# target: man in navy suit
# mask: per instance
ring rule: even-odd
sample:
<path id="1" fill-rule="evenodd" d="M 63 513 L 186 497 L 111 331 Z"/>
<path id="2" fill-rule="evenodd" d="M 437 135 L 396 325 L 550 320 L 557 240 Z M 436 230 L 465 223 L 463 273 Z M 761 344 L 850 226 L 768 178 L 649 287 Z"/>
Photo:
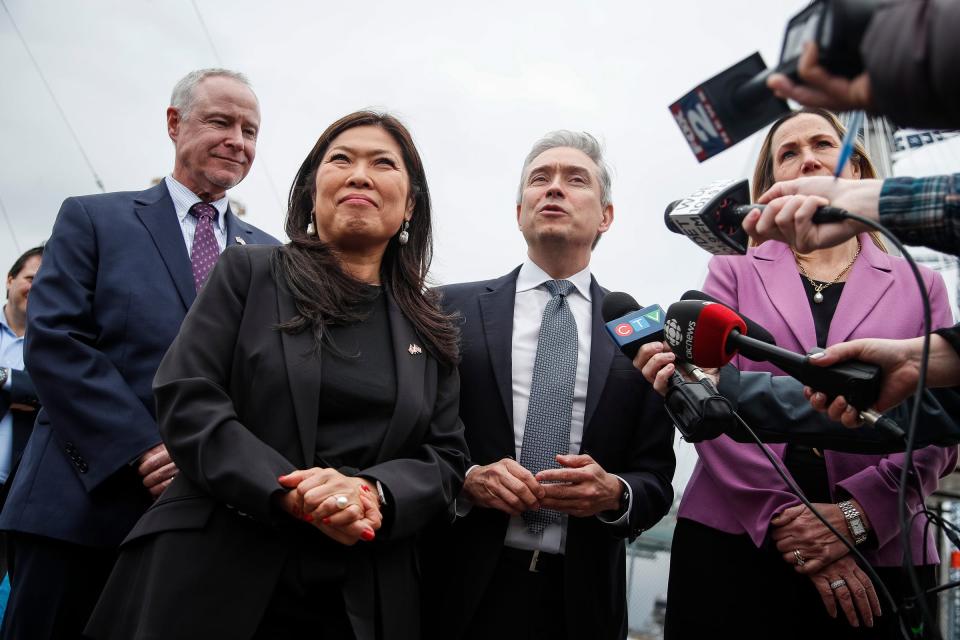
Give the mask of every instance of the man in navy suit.
<path id="1" fill-rule="evenodd" d="M 10 532 L 10 570 L 12 590 L 2 632 L 3 638 L 76 638 L 80 635 L 114 562 L 118 545 L 150 504 L 170 482 L 177 471 L 158 435 L 151 386 L 157 367 L 220 252 L 229 244 L 278 243 L 274 238 L 236 218 L 230 209 L 225 192 L 245 178 L 253 161 L 260 121 L 259 102 L 243 75 L 218 68 L 189 73 L 175 86 L 167 114 L 167 129 L 176 149 L 173 173 L 150 190 L 67 198 L 61 207 L 30 297 L 25 359 L 43 404 L 0 519 L 0 529 Z"/>
<path id="2" fill-rule="evenodd" d="M 525 159 L 517 201 L 517 221 L 528 247 L 527 260 L 511 273 L 493 280 L 443 287 L 443 307 L 462 316 L 461 413 L 472 461 L 457 506 L 458 518 L 451 527 L 438 527 L 423 545 L 425 625 L 431 638 L 625 638 L 627 627 L 625 591 L 625 538 L 632 538 L 661 519 L 672 503 L 673 431 L 660 399 L 605 334 L 600 307 L 604 293 L 589 271 L 591 251 L 613 220 L 609 175 L 596 140 L 588 134 L 557 130 L 540 140 Z"/>

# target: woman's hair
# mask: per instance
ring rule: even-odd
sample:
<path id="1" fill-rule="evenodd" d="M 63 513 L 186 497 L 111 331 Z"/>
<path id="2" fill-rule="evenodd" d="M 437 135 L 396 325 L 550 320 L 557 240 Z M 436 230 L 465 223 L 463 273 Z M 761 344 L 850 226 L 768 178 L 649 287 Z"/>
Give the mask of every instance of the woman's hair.
<path id="1" fill-rule="evenodd" d="M 837 116 L 832 112 L 822 108 L 806 107 L 786 115 L 779 119 L 771 126 L 764 139 L 757 160 L 753 177 L 751 194 L 753 203 L 775 183 L 773 169 L 774 163 L 772 143 L 775 133 L 784 123 L 802 114 L 809 114 L 821 117 L 832 127 L 840 140 L 845 136 L 846 129 Z M 854 150 L 850 158 L 851 165 L 856 165 L 860 171 L 860 179 L 871 179 L 877 177 L 877 172 L 869 158 L 862 142 L 858 136 L 854 146 Z M 886 247 L 879 235 L 875 232 L 869 232 L 873 241 L 882 251 L 887 251 Z"/>
<path id="2" fill-rule="evenodd" d="M 399 146 L 409 179 L 408 196 L 414 204 L 408 231 L 409 239 L 405 246 L 399 245 L 396 234 L 388 243 L 381 264 L 381 281 L 389 290 L 403 314 L 413 325 L 433 355 L 441 362 L 451 365 L 458 361 L 458 333 L 450 317 L 443 314 L 439 308 L 436 294 L 426 289 L 426 277 L 432 257 L 431 205 L 423 164 L 409 132 L 401 122 L 389 114 L 370 111 L 358 111 L 343 117 L 332 124 L 323 132 L 297 172 L 289 193 L 285 230 L 291 241 L 280 249 L 277 265 L 278 278 L 286 284 L 293 296 L 298 315 L 282 323 L 279 328 L 292 334 L 309 329 L 314 334 L 318 351 L 324 338 L 326 325 L 352 323 L 363 319 L 365 313 L 357 307 L 361 299 L 362 284 L 342 269 L 336 249 L 305 230 L 313 218 L 317 171 L 331 142 L 345 131 L 358 126 L 376 126 L 388 133 Z"/>

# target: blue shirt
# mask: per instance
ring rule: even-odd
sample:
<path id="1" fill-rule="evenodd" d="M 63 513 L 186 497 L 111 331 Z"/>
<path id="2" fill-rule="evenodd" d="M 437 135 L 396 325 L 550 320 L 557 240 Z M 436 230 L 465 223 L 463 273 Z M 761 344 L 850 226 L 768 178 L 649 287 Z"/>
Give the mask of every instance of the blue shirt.
<path id="1" fill-rule="evenodd" d="M 23 354 L 24 338 L 16 335 L 7 322 L 4 307 L 0 314 L 0 368 L 21 370 L 25 369 Z M 13 417 L 12 410 L 8 410 L 0 420 L 0 484 L 5 483 L 9 475 L 12 461 L 13 435 Z M 9 392 L 12 388 L 12 375 L 8 377 L 3 389 Z"/>

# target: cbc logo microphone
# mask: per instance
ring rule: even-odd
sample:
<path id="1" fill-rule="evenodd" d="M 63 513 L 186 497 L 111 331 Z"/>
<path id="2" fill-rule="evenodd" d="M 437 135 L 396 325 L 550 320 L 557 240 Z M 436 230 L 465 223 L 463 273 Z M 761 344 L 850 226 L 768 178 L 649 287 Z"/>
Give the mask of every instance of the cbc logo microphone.
<path id="1" fill-rule="evenodd" d="M 676 347 L 680 346 L 682 339 L 682 331 L 680 326 L 676 319 L 670 317 L 664 325 L 664 338 L 672 347 Z"/>

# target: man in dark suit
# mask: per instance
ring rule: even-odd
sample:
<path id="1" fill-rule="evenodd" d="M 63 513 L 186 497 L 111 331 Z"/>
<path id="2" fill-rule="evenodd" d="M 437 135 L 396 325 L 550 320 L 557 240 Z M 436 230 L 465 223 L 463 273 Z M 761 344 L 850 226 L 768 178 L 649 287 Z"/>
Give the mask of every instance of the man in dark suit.
<path id="1" fill-rule="evenodd" d="M 4 503 L 14 474 L 33 425 L 36 412 L 40 405 L 33 383 L 24 365 L 23 346 L 27 320 L 27 302 L 32 283 L 42 261 L 43 247 L 39 246 L 24 252 L 14 263 L 8 273 L 6 284 L 6 302 L 0 315 L 0 509 Z M 0 578 L 6 573 L 6 536 L 0 533 Z"/>
<path id="2" fill-rule="evenodd" d="M 604 291 L 588 271 L 592 249 L 613 221 L 609 176 L 597 141 L 590 135 L 558 130 L 537 142 L 524 163 L 517 207 L 518 224 L 528 246 L 528 261 L 507 275 L 493 280 L 444 287 L 444 307 L 462 315 L 461 412 L 472 461 L 457 507 L 459 517 L 451 527 L 438 527 L 424 543 L 425 623 L 435 638 L 624 638 L 627 630 L 624 541 L 656 523 L 672 505 L 673 431 L 658 396 L 605 335 L 600 308 Z"/>
<path id="3" fill-rule="evenodd" d="M 175 86 L 167 114 L 167 128 L 176 150 L 173 174 L 150 190 L 68 198 L 61 207 L 31 296 L 24 356 L 43 404 L 0 519 L 0 528 L 10 532 L 10 567 L 12 590 L 2 633 L 3 638 L 78 638 L 114 562 L 117 546 L 177 472 L 158 435 L 151 384 L 157 367 L 220 252 L 229 244 L 276 243 L 276 239 L 237 219 L 230 211 L 225 191 L 243 180 L 253 163 L 260 118 L 258 101 L 243 75 L 218 68 L 191 72 Z"/>

